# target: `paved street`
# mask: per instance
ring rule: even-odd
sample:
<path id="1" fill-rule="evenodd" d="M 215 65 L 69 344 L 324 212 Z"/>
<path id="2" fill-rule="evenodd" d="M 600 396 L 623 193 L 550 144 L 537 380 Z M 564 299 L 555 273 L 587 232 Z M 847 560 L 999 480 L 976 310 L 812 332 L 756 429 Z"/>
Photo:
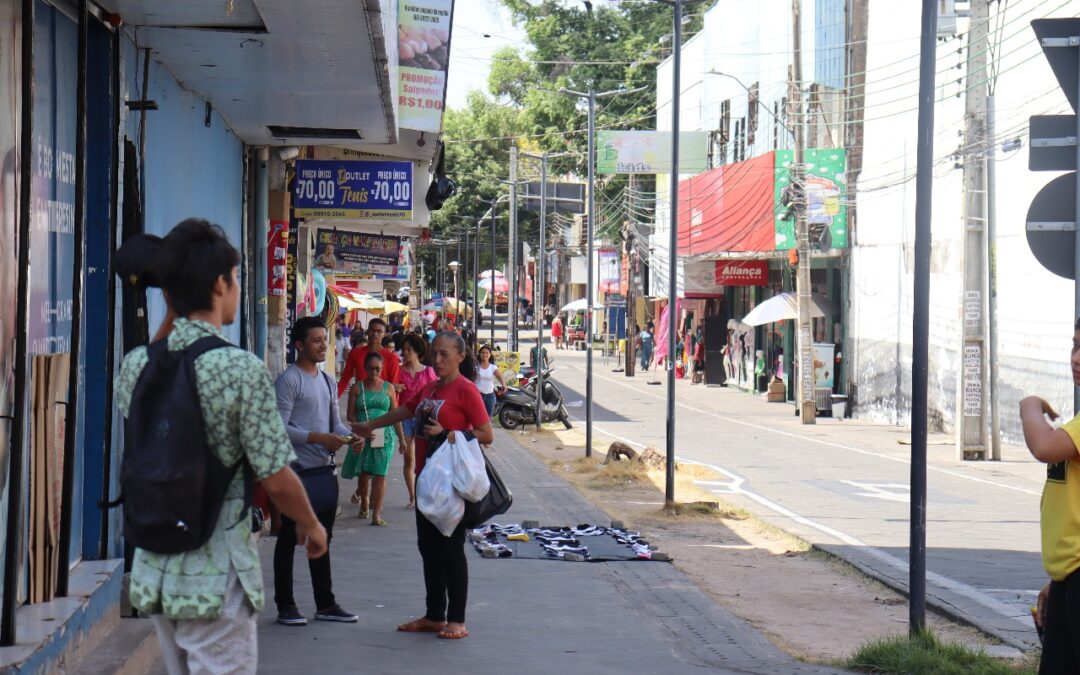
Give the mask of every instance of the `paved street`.
<path id="1" fill-rule="evenodd" d="M 732 389 L 694 385 L 680 379 L 678 386 L 676 453 L 681 460 L 706 463 L 728 479 L 706 487 L 723 498 L 748 509 L 764 519 L 854 563 L 895 586 L 906 588 L 909 527 L 909 432 L 903 428 L 821 418 L 817 426 L 800 426 L 791 405 L 766 403 L 763 398 Z M 1045 579 L 1039 553 L 1039 503 L 1044 470 L 1023 448 L 1004 447 L 1002 462 L 962 463 L 955 460 L 951 436 L 931 435 L 929 451 L 927 540 L 928 552 L 928 597 L 934 604 L 1016 646 L 1029 646 L 1037 640 L 1028 611 Z M 665 387 L 646 384 L 651 380 L 666 382 L 664 372 L 638 373 L 633 379 L 611 371 L 619 365 L 594 356 L 594 420 L 597 443 L 619 439 L 638 447 L 665 448 Z M 585 352 L 551 351 L 556 359 L 554 377 L 564 392 L 572 415 L 583 426 L 585 382 Z"/>
<path id="2" fill-rule="evenodd" d="M 836 671 L 794 662 L 741 620 L 715 604 L 672 565 L 664 563 L 578 563 L 547 561 L 482 559 L 470 549 L 469 637 L 460 641 L 442 641 L 431 635 L 398 633 L 394 626 L 423 611 L 423 583 L 412 512 L 402 509 L 404 490 L 397 460 L 391 470 L 386 516 L 391 525 L 379 529 L 355 518 L 355 507 L 348 504 L 349 486 L 342 482 L 342 502 L 347 513 L 339 520 L 332 546 L 336 596 L 342 605 L 361 616 L 359 625 L 315 623 L 300 628 L 275 625 L 272 601 L 259 618 L 260 673 L 341 672 L 411 673 L 415 672 L 528 673 L 576 672 L 593 673 L 659 672 L 664 673 L 831 673 Z M 606 517 L 559 477 L 554 476 L 509 434 L 498 429 L 492 459 L 514 495 L 514 506 L 503 522 L 538 519 L 545 524 L 605 523 Z M 297 551 L 296 597 L 302 612 L 310 617 L 313 611 L 308 571 Z M 265 582 L 272 589 L 272 538 L 261 545 Z"/>

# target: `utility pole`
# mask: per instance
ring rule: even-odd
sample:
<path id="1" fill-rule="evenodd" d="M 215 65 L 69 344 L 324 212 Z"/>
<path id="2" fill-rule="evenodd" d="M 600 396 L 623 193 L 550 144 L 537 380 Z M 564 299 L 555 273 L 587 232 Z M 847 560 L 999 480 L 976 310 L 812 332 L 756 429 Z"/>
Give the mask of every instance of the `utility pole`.
<path id="1" fill-rule="evenodd" d="M 989 3 L 985 0 L 978 0 L 970 4 L 966 67 L 965 122 L 962 151 L 964 182 L 964 248 L 962 274 L 962 362 L 958 372 L 956 442 L 956 455 L 959 460 L 988 459 L 988 436 L 987 395 L 990 384 L 987 365 L 988 351 L 986 342 L 989 337 L 985 308 L 987 281 L 986 159 L 987 133 L 986 124 L 989 18 Z"/>
<path id="2" fill-rule="evenodd" d="M 548 152 L 543 152 L 541 160 L 541 179 L 539 253 L 537 260 L 537 276 L 539 293 L 534 295 L 542 302 L 545 295 L 545 267 L 546 225 Z M 545 362 L 543 347 L 543 313 L 542 305 L 534 308 L 534 315 L 537 326 L 536 393 L 536 427 L 538 431 L 542 428 L 544 369 Z"/>
<path id="3" fill-rule="evenodd" d="M 518 224 L 517 177 L 518 149 L 515 142 L 510 149 L 509 183 L 510 195 L 509 230 L 508 283 L 508 351 L 514 352 L 518 351 L 518 261 L 517 252 Z"/>
<path id="4" fill-rule="evenodd" d="M 682 26 L 682 0 L 673 0 L 673 46 L 672 65 L 673 69 L 671 146 L 672 150 L 670 173 L 670 208 L 668 274 L 668 317 L 667 354 L 665 360 L 667 375 L 665 491 L 665 503 L 672 504 L 675 500 L 675 438 L 676 422 L 675 403 L 676 385 L 674 368 L 678 316 L 677 277 L 678 232 L 679 154 Z"/>
<path id="5" fill-rule="evenodd" d="M 628 280 L 626 298 L 626 345 L 624 357 L 624 373 L 626 377 L 634 377 L 636 364 L 634 351 L 636 316 L 635 284 L 632 274 L 628 274 Z M 624 246 L 628 261 L 632 265 L 635 249 L 636 230 L 633 221 L 627 220 L 624 224 Z M 633 186 L 633 177 L 631 173 L 630 182 Z M 633 209 L 628 213 L 633 214 Z"/>
<path id="6" fill-rule="evenodd" d="M 495 319 L 497 303 L 495 289 L 496 284 L 495 275 L 496 259 L 497 255 L 496 248 L 496 212 L 497 198 L 493 198 L 491 204 L 491 249 L 490 276 L 489 280 L 491 287 L 490 295 L 491 299 L 490 336 L 490 344 L 493 351 L 495 350 Z"/>
<path id="7" fill-rule="evenodd" d="M 802 112 L 801 20 L 800 16 L 801 0 L 793 0 L 792 9 L 793 31 L 793 79 L 792 96 L 793 122 L 795 134 L 794 161 L 792 169 L 792 182 L 796 187 L 796 228 L 798 259 L 797 273 L 799 376 L 799 398 L 802 425 L 816 424 L 816 410 L 812 351 L 811 286 L 811 253 L 806 213 L 805 170 L 804 160 L 805 128 Z"/>
<path id="8" fill-rule="evenodd" d="M 993 83 L 991 83 L 991 92 L 986 99 L 986 226 L 987 260 L 987 319 L 989 379 L 990 425 L 990 460 L 1001 461 L 998 374 L 997 284 L 996 235 L 996 209 L 995 110 Z"/>
<path id="9" fill-rule="evenodd" d="M 933 152 L 938 0 L 922 0 L 920 62 L 915 220 L 913 323 L 912 374 L 912 405 L 910 483 L 909 598 L 909 632 L 915 636 L 925 625 L 926 559 L 926 531 L 927 412 L 930 279 L 930 267 L 932 228 Z"/>

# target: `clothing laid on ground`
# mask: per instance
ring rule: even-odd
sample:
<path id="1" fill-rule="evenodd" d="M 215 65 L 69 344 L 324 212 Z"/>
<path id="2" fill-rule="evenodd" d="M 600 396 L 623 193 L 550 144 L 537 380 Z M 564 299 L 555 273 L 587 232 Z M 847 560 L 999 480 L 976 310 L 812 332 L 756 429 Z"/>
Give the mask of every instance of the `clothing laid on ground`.
<path id="1" fill-rule="evenodd" d="M 1071 459 L 1047 466 L 1047 473 L 1041 503 L 1041 529 L 1042 557 L 1045 570 L 1053 581 L 1062 581 L 1080 567 L 1080 454 Z M 1060 427 L 1071 439 L 1075 447 L 1080 448 L 1080 414 Z"/>
<path id="2" fill-rule="evenodd" d="M 363 346 L 351 350 L 344 368 L 339 378 L 337 396 L 341 397 L 349 387 L 354 377 L 360 383 L 368 377 L 364 364 L 371 346 Z M 395 385 L 401 383 L 400 374 L 400 365 L 398 357 L 392 350 L 379 348 L 379 353 L 384 360 L 380 378 Z"/>
<path id="3" fill-rule="evenodd" d="M 321 445 L 308 443 L 309 433 L 332 433 L 344 436 L 352 435 L 351 428 L 341 421 L 339 407 L 333 394 L 334 386 L 332 378 L 323 372 L 308 373 L 294 364 L 284 370 L 275 383 L 277 399 L 277 408 L 297 457 L 299 468 L 312 468 L 333 462 L 334 453 Z"/>
<path id="4" fill-rule="evenodd" d="M 293 571 L 295 558 L 298 553 L 296 523 L 287 517 L 282 517 L 273 557 L 275 593 L 275 603 L 279 610 L 283 608 L 296 606 L 293 588 Z M 326 609 L 336 604 L 332 588 L 331 562 L 328 548 L 327 553 L 316 559 L 307 558 L 311 579 L 316 610 Z M 336 508 L 316 513 L 317 518 L 326 530 L 328 546 L 332 538 L 336 512 Z M 299 553 L 303 555 L 302 548 Z"/>
<path id="5" fill-rule="evenodd" d="M 460 375 L 449 383 L 442 386 L 438 380 L 426 386 L 414 408 L 414 417 L 417 427 L 416 448 L 416 470 L 417 476 L 422 471 L 429 451 L 433 452 L 439 448 L 429 448 L 429 439 L 422 437 L 423 429 L 433 417 L 447 431 L 469 431 L 490 421 L 479 392 L 473 382 L 467 378 Z"/>
<path id="6" fill-rule="evenodd" d="M 221 616 L 215 619 L 174 620 L 159 614 L 151 616 L 158 638 L 163 661 L 169 675 L 187 675 L 193 673 L 220 675 L 253 674 L 257 672 L 258 657 L 257 642 L 257 627 L 255 612 L 234 568 L 230 566 Z"/>
<path id="7" fill-rule="evenodd" d="M 421 370 L 415 373 L 410 373 L 406 368 L 402 367 L 400 371 L 400 383 L 406 388 L 399 394 L 399 404 L 414 407 L 425 387 L 438 379 L 434 369 L 429 366 L 424 366 Z"/>
<path id="8" fill-rule="evenodd" d="M 363 473 L 379 476 L 386 476 L 397 445 L 397 436 L 394 426 L 384 427 L 384 444 L 380 447 L 372 447 L 372 441 L 368 440 L 360 452 L 349 449 L 342 465 L 342 477 L 348 479 L 354 478 Z M 362 382 L 354 404 L 354 411 L 358 421 L 367 421 L 381 416 L 389 412 L 391 408 L 390 383 L 382 382 L 378 391 L 369 391 Z"/>
<path id="9" fill-rule="evenodd" d="M 156 554 L 140 549 L 135 551 L 130 578 L 131 605 L 150 615 L 160 614 L 170 620 L 212 620 L 223 616 L 232 573 L 237 577 L 254 611 L 262 610 L 264 600 L 262 578 L 255 538 L 247 524 L 243 472 L 238 472 L 229 485 L 220 516 L 209 541 L 197 550 L 171 555 Z M 275 404 L 275 392 L 264 363 L 252 354 L 237 348 L 220 348 L 205 353 L 195 361 L 194 368 L 208 444 L 217 457 L 229 467 L 245 459 L 253 471 L 256 482 L 264 480 L 287 466 L 296 457 Z M 134 388 L 148 360 L 145 346 L 132 350 L 124 359 L 114 390 L 120 411 L 127 416 Z M 177 318 L 167 343 L 170 350 L 180 350 L 209 335 L 225 339 L 222 333 L 209 323 Z"/>
<path id="10" fill-rule="evenodd" d="M 493 394 L 495 391 L 495 376 L 498 369 L 492 362 L 486 367 L 478 365 L 476 367 L 477 376 L 476 383 L 477 388 L 481 394 Z"/>
<path id="11" fill-rule="evenodd" d="M 468 538 L 483 557 L 506 557 L 569 559 L 592 561 L 670 560 L 669 556 L 662 556 L 651 548 L 649 542 L 643 538 L 639 532 L 618 528 L 601 527 L 584 524 L 572 527 L 523 528 L 520 524 L 508 525 L 492 523 L 468 532 Z M 567 554 L 573 554 L 570 559 Z"/>

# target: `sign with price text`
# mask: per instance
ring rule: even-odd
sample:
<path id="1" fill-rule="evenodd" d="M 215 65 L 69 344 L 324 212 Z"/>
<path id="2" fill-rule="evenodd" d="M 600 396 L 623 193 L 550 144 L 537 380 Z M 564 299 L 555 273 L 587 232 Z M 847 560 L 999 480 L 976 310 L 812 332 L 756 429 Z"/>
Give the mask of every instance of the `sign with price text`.
<path id="1" fill-rule="evenodd" d="M 393 220 L 410 220 L 413 214 L 412 177 L 412 162 L 390 161 L 327 160 L 297 160 L 293 203 L 296 217 L 304 218 L 339 218 Z"/>

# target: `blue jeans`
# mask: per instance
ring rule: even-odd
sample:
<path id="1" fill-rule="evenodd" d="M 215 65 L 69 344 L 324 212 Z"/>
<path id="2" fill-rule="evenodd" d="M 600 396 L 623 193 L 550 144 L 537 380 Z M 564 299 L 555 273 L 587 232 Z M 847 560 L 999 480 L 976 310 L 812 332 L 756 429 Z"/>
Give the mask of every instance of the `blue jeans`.
<path id="1" fill-rule="evenodd" d="M 402 427 L 403 431 L 406 436 L 416 436 L 416 427 L 415 418 L 408 418 L 402 422 Z"/>
<path id="2" fill-rule="evenodd" d="M 485 405 L 489 417 L 493 414 L 495 407 L 497 398 L 495 393 L 487 393 L 489 394 L 481 393 L 482 399 Z"/>
<path id="3" fill-rule="evenodd" d="M 651 361 L 653 349 L 651 342 L 647 343 L 643 343 L 641 349 L 641 367 L 643 370 L 647 370 Z"/>

